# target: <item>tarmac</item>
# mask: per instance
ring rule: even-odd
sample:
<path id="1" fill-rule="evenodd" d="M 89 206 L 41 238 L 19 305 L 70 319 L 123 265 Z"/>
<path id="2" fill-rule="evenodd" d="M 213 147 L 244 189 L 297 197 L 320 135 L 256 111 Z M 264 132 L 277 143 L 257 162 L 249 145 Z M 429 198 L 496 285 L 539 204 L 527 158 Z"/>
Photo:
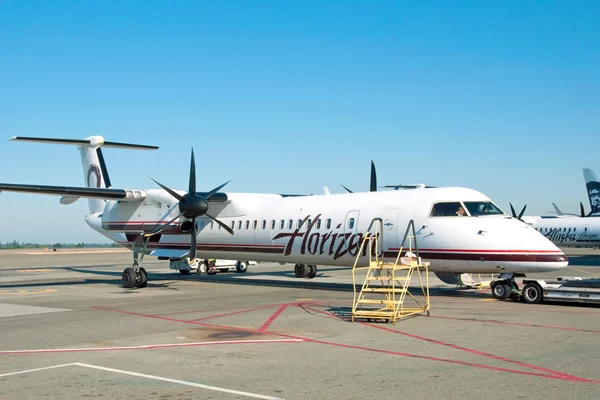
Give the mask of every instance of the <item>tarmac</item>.
<path id="1" fill-rule="evenodd" d="M 353 296 L 351 270 L 321 265 L 315 279 L 295 279 L 292 265 L 260 263 L 242 274 L 232 271 L 212 276 L 180 273 L 168 269 L 168 262 L 146 257 L 149 285 L 142 289 L 123 289 L 120 281 L 123 268 L 131 263 L 131 253 L 125 250 L 73 251 L 40 251 L 0 252 L 0 399 L 68 399 L 93 398 L 116 399 L 356 399 L 385 397 L 420 399 L 472 398 L 597 399 L 600 392 L 600 306 L 552 303 L 530 305 L 515 301 L 497 301 L 488 290 L 459 289 L 441 282 L 430 272 L 431 316 L 419 315 L 400 320 L 397 324 L 349 320 Z M 547 279 L 559 276 L 600 277 L 600 250 L 564 249 L 571 259 L 569 267 L 559 272 L 530 277 Z"/>

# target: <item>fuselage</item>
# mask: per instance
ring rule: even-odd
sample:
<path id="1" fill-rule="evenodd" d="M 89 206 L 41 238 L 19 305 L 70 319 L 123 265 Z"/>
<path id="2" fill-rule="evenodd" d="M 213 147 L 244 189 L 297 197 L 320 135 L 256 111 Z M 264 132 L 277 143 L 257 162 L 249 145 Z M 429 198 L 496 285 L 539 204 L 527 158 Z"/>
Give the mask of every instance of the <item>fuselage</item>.
<path id="1" fill-rule="evenodd" d="M 380 232 L 379 251 L 391 260 L 408 249 L 409 241 L 402 242 L 410 221 L 414 222 L 419 256 L 430 263 L 430 271 L 465 273 L 534 272 L 550 271 L 566 267 L 568 262 L 564 253 L 535 229 L 503 213 L 476 215 L 475 208 L 491 202 L 489 198 L 474 190 L 463 188 L 426 188 L 420 189 L 292 197 L 267 194 L 227 193 L 227 201 L 210 204 L 210 214 L 234 229 L 233 236 L 206 217 L 197 218 L 197 257 L 208 258 L 240 259 L 281 263 L 350 266 L 354 265 L 366 232 Z M 139 203 L 108 201 L 102 214 L 90 214 L 86 219 L 89 225 L 103 234 L 127 247 L 143 232 L 148 232 L 172 219 L 178 213 L 176 200 L 162 190 L 148 190 L 146 199 Z M 148 254 L 174 258 L 183 257 L 190 247 L 190 234 L 179 231 L 182 219 L 174 223 L 158 235 L 153 236 L 148 245 Z M 444 211 L 459 205 L 468 209 L 467 216 L 458 216 Z M 360 255 L 362 263 L 368 258 L 366 248 Z"/>
<path id="2" fill-rule="evenodd" d="M 600 247 L 600 218 L 596 217 L 583 218 L 572 216 L 562 216 L 558 217 L 552 216 L 547 217 L 543 216 L 526 216 L 522 218 L 525 223 L 531 226 L 556 245 L 561 246 L 596 247 Z"/>

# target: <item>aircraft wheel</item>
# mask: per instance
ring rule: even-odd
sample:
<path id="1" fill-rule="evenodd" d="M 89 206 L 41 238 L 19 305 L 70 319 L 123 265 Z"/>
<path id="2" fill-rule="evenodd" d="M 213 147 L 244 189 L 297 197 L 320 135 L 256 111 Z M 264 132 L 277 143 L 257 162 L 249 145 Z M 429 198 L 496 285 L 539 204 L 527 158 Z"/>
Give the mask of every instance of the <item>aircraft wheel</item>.
<path id="1" fill-rule="evenodd" d="M 511 294 L 512 291 L 510 286 L 506 283 L 502 282 L 499 282 L 492 285 L 492 293 L 494 297 L 495 298 L 501 300 L 505 300 L 509 298 Z"/>
<path id="2" fill-rule="evenodd" d="M 522 298 L 525 303 L 534 304 L 540 303 L 543 298 L 543 293 L 541 287 L 536 283 L 529 283 L 524 286 L 522 293 Z"/>
<path id="3" fill-rule="evenodd" d="M 134 288 L 136 284 L 136 279 L 134 269 L 131 267 L 127 267 L 123 272 L 122 277 L 122 281 L 123 287 L 128 288 Z"/>
<path id="4" fill-rule="evenodd" d="M 180 269 L 179 272 L 183 275 L 188 275 L 190 272 L 190 270 Z"/>
<path id="5" fill-rule="evenodd" d="M 138 287 L 143 288 L 147 286 L 148 279 L 147 278 L 147 273 L 145 269 L 140 267 L 139 274 L 139 282 Z"/>
<path id="6" fill-rule="evenodd" d="M 238 261 L 237 266 L 236 264 L 236 269 L 238 273 L 244 273 L 247 271 L 248 267 L 248 262 L 246 261 Z"/>
<path id="7" fill-rule="evenodd" d="M 307 270 L 304 264 L 296 264 L 294 269 L 295 275 L 298 278 L 305 278 L 307 275 Z"/>
<path id="8" fill-rule="evenodd" d="M 317 266 L 315 265 L 308 265 L 307 268 L 308 266 L 307 278 L 311 279 L 315 277 L 317 273 Z"/>

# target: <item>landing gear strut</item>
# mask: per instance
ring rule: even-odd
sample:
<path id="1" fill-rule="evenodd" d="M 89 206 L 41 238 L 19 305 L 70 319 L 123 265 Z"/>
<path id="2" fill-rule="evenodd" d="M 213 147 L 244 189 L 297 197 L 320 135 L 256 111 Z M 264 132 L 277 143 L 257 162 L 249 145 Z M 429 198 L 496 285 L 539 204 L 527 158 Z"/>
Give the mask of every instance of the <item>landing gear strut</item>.
<path id="1" fill-rule="evenodd" d="M 520 292 L 518 285 L 515 280 L 513 275 L 507 274 L 507 276 L 502 279 L 497 280 L 492 282 L 490 286 L 493 294 L 494 298 L 501 300 L 506 300 L 510 298 L 519 298 Z"/>
<path id="2" fill-rule="evenodd" d="M 150 236 L 140 236 L 134 241 L 132 246 L 133 254 L 133 265 L 124 269 L 122 276 L 122 283 L 124 288 L 132 288 L 137 287 L 142 288 L 147 286 L 147 271 L 141 266 Z"/>

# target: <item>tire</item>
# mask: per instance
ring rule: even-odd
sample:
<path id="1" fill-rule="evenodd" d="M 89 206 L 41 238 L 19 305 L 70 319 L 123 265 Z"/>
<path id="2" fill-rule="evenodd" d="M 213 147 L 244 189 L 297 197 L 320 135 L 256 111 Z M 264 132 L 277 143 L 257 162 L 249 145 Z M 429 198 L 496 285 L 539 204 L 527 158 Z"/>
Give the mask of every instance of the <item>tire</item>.
<path id="1" fill-rule="evenodd" d="M 307 275 L 306 277 L 310 279 L 315 278 L 316 275 L 318 270 L 316 265 L 308 265 L 308 270 Z"/>
<path id="2" fill-rule="evenodd" d="M 144 268 L 140 268 L 140 279 L 139 286 L 137 287 L 143 288 L 147 286 L 148 279 L 147 278 L 147 273 L 145 269 Z"/>
<path id="3" fill-rule="evenodd" d="M 225 273 L 229 271 L 229 268 L 219 268 L 219 270 L 221 273 Z"/>
<path id="4" fill-rule="evenodd" d="M 307 275 L 307 269 L 305 265 L 303 264 L 296 264 L 294 269 L 295 275 L 298 278 L 305 278 Z"/>
<path id="5" fill-rule="evenodd" d="M 238 261 L 236 265 L 236 269 L 238 273 L 244 273 L 247 271 L 248 267 L 248 262 L 246 261 Z"/>
<path id="6" fill-rule="evenodd" d="M 499 282 L 492 286 L 492 293 L 494 297 L 495 298 L 501 300 L 505 300 L 509 298 L 511 294 L 511 288 L 508 284 L 501 282 Z"/>
<path id="7" fill-rule="evenodd" d="M 134 288 L 136 284 L 136 280 L 135 275 L 133 268 L 129 267 L 123 271 L 122 276 L 122 281 L 123 287 L 128 288 Z"/>
<path id="8" fill-rule="evenodd" d="M 532 304 L 536 304 L 540 303 L 543 299 L 543 292 L 541 287 L 536 283 L 529 283 L 524 286 L 522 293 L 522 298 L 525 303 Z"/>
<path id="9" fill-rule="evenodd" d="M 180 269 L 179 272 L 183 275 L 188 275 L 190 272 L 190 270 Z"/>

